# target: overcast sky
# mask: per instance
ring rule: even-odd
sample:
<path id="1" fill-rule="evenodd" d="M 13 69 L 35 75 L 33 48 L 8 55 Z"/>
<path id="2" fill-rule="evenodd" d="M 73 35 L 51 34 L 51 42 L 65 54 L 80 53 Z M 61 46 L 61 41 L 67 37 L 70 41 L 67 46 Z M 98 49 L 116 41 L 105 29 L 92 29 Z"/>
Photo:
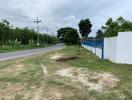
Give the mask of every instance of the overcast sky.
<path id="1" fill-rule="evenodd" d="M 41 32 L 44 32 L 47 27 L 50 29 L 50 32 L 55 32 L 58 28 L 63 27 L 67 27 L 67 26 L 75 28 L 78 28 L 78 24 L 81 19 L 89 18 L 91 21 L 93 25 L 93 29 L 92 33 L 93 33 L 104 24 L 109 17 L 116 18 L 120 16 L 122 16 L 127 19 L 132 20 L 132 0 L 0 0 L 0 19 L 6 19 L 14 26 L 22 27 L 26 27 L 35 28 L 35 26 L 34 21 L 36 17 L 39 17 L 42 21 L 41 25 L 40 23 L 41 28 Z"/>

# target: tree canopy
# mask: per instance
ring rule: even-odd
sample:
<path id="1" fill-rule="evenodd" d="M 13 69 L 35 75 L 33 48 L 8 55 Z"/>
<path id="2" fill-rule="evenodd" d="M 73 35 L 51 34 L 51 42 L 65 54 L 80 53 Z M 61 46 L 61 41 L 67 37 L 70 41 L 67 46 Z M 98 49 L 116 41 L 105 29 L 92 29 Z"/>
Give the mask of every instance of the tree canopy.
<path id="1" fill-rule="evenodd" d="M 89 19 L 84 19 L 86 20 L 81 20 L 78 25 L 79 26 L 79 30 L 82 37 L 86 39 L 87 39 L 89 34 L 90 34 L 92 26 L 92 25 Z"/>
<path id="2" fill-rule="evenodd" d="M 123 18 L 124 17 L 120 17 L 115 20 L 115 21 L 111 18 L 108 19 L 104 27 L 103 25 L 102 28 L 104 31 L 106 37 L 113 37 L 118 35 L 118 32 L 131 31 L 132 31 L 132 22 Z"/>
<path id="3" fill-rule="evenodd" d="M 57 37 L 63 42 L 68 45 L 73 44 L 77 44 L 79 40 L 79 36 L 77 30 L 73 28 L 67 27 L 65 28 L 60 28 L 57 32 Z"/>
<path id="4" fill-rule="evenodd" d="M 57 42 L 57 38 L 54 36 L 52 36 L 45 34 L 38 33 L 36 32 L 32 29 L 26 28 L 28 27 L 24 28 L 20 28 L 16 27 L 18 28 L 13 28 L 11 27 L 9 22 L 6 20 L 2 20 L 4 21 L 0 22 L 0 45 L 11 44 L 11 43 L 13 44 L 17 43 L 18 44 L 24 44 L 22 45 L 31 44 L 37 44 L 37 38 L 39 35 L 40 39 L 40 43 L 42 44 L 46 43 L 50 43 Z"/>

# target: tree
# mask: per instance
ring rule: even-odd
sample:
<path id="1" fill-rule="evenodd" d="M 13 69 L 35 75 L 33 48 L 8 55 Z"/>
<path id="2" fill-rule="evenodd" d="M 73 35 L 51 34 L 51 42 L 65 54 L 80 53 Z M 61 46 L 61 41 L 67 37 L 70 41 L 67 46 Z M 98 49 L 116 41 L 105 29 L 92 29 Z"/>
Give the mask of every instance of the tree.
<path id="1" fill-rule="evenodd" d="M 89 19 L 84 19 L 86 20 L 81 20 L 79 24 L 78 23 L 80 33 L 83 38 L 87 39 L 89 34 L 90 34 L 92 26 L 92 25 Z"/>
<path id="2" fill-rule="evenodd" d="M 99 29 L 96 33 L 96 38 L 99 39 L 103 38 L 104 36 L 103 32 L 101 32 L 103 31 Z"/>
<path id="3" fill-rule="evenodd" d="M 105 35 L 107 37 L 113 37 L 118 35 L 119 26 L 118 22 L 112 20 L 114 19 L 110 18 L 109 18 L 106 23 L 105 26 L 101 27 L 104 29 Z"/>
<path id="4" fill-rule="evenodd" d="M 119 17 L 116 21 L 118 22 L 120 26 L 119 31 L 119 32 L 128 31 L 132 31 L 132 22 L 123 18 L 124 17 Z"/>
<path id="5" fill-rule="evenodd" d="M 60 40 L 61 41 L 63 42 L 64 40 L 65 33 L 70 30 L 72 29 L 68 27 L 65 28 L 60 28 L 57 32 L 57 36 Z"/>
<path id="6" fill-rule="evenodd" d="M 117 18 L 114 22 L 112 18 L 109 18 L 106 23 L 105 26 L 102 27 L 102 28 L 104 31 L 106 37 L 113 37 L 118 35 L 118 32 L 131 31 L 132 31 L 132 22 L 123 18 L 124 17 L 121 17 Z"/>
<path id="7" fill-rule="evenodd" d="M 8 21 L 4 19 L 4 21 L 3 19 L 1 23 L 0 21 L 0 45 L 9 45 L 18 44 L 18 43 L 22 45 L 25 44 L 23 45 L 32 44 L 37 44 L 37 40 L 38 34 L 40 38 L 40 42 L 41 44 L 50 43 L 57 43 L 57 39 L 56 37 L 52 37 L 52 36 L 46 34 L 44 35 L 39 33 L 39 34 L 33 30 L 34 29 L 24 28 L 17 28 L 19 27 L 15 28 L 11 27 L 9 22 Z"/>
<path id="8" fill-rule="evenodd" d="M 77 43 L 79 40 L 79 36 L 77 30 L 73 28 L 67 27 L 66 28 L 62 28 L 57 31 L 58 34 L 57 35 L 59 39 L 68 45 L 73 44 L 77 44 Z"/>
<path id="9" fill-rule="evenodd" d="M 5 42 L 6 44 L 10 38 L 10 35 L 12 32 L 10 28 L 6 23 L 2 22 L 0 22 L 0 43 L 2 46 Z"/>
<path id="10" fill-rule="evenodd" d="M 2 22 L 6 24 L 8 27 L 10 24 L 10 22 L 5 19 L 3 19 Z"/>

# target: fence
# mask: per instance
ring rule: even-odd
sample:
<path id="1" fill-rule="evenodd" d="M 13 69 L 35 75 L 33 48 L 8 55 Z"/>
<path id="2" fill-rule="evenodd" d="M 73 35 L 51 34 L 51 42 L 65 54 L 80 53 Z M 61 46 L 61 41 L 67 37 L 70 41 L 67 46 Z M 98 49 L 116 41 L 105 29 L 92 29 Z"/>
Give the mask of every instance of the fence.
<path id="1" fill-rule="evenodd" d="M 91 51 L 95 54 L 100 58 L 108 59 L 112 61 L 112 62 L 119 63 L 132 64 L 132 32 L 120 32 L 119 31 L 118 36 L 109 38 L 105 38 L 100 40 L 89 40 L 85 42 L 82 42 L 82 46 L 87 49 Z"/>
<path id="2" fill-rule="evenodd" d="M 96 39 L 92 40 L 88 40 L 84 42 L 82 42 L 82 46 L 87 49 L 94 53 L 95 54 L 99 57 L 103 59 L 104 59 L 104 39 Z"/>

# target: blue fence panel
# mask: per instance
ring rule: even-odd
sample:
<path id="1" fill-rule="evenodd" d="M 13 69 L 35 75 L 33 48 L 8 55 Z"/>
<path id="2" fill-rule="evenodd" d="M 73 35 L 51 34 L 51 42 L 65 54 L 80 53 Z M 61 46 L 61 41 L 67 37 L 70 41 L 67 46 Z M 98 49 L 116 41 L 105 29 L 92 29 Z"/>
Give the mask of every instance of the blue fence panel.
<path id="1" fill-rule="evenodd" d="M 102 56 L 101 54 L 103 60 L 104 58 L 104 39 L 96 39 L 94 40 L 88 40 L 84 42 L 82 42 L 82 44 L 88 46 L 96 48 L 98 48 L 102 49 Z"/>
<path id="2" fill-rule="evenodd" d="M 102 48 L 103 44 L 103 39 L 100 39 L 96 40 L 88 40 L 84 42 L 81 43 L 84 45 L 85 45 L 98 48 Z"/>

